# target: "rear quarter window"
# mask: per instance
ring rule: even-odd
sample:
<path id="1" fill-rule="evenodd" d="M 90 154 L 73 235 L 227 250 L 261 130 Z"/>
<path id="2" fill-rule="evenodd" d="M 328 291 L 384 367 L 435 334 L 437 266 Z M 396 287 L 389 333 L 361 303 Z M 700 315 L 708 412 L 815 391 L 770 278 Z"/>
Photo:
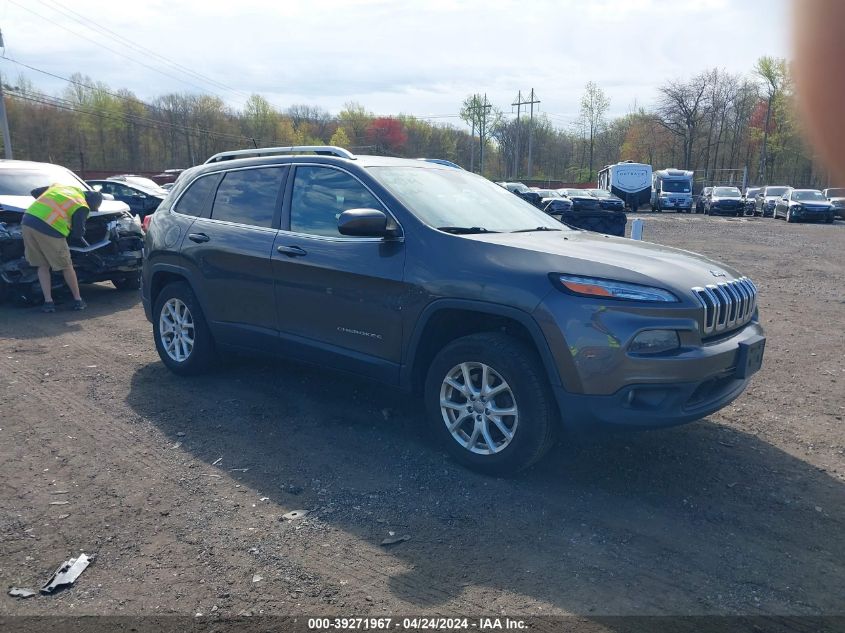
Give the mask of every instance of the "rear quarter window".
<path id="1" fill-rule="evenodd" d="M 201 215 L 206 207 L 207 202 L 218 181 L 218 174 L 211 174 L 213 175 L 203 176 L 198 178 L 188 186 L 186 190 L 173 208 L 174 211 L 181 214 L 192 216 L 197 216 Z"/>

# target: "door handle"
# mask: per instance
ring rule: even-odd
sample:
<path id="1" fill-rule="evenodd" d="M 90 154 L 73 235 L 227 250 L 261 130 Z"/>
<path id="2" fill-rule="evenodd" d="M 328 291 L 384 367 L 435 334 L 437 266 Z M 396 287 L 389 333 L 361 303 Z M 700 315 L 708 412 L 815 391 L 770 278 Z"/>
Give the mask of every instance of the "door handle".
<path id="1" fill-rule="evenodd" d="M 192 233 L 187 236 L 190 240 L 196 243 L 204 243 L 210 241 L 210 237 L 203 233 Z"/>
<path id="2" fill-rule="evenodd" d="M 307 251 L 300 247 L 296 246 L 278 246 L 277 251 L 282 254 L 292 257 L 305 256 L 307 253 Z"/>

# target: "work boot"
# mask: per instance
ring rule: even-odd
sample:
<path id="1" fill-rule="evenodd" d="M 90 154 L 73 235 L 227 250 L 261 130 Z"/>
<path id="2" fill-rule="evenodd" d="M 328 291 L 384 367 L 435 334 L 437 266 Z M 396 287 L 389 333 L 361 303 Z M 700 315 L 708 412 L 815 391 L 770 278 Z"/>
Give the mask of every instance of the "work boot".
<path id="1" fill-rule="evenodd" d="M 52 301 L 48 302 L 44 302 L 40 310 L 44 313 L 54 313 L 56 310 L 55 305 L 56 304 Z"/>
<path id="2" fill-rule="evenodd" d="M 81 299 L 77 300 L 74 300 L 73 305 L 73 310 L 78 311 L 84 310 L 87 306 L 87 304 Z"/>

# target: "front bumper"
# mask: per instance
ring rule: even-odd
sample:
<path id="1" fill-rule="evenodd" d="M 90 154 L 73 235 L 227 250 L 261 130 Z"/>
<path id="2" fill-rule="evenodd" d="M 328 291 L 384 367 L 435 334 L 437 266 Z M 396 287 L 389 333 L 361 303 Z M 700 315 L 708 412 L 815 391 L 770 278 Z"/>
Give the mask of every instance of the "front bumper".
<path id="1" fill-rule="evenodd" d="M 792 216 L 795 221 L 818 221 L 825 222 L 833 220 L 835 217 L 835 213 L 831 211 L 809 211 L 805 210 L 801 211 L 792 210 Z"/>
<path id="2" fill-rule="evenodd" d="M 692 207 L 692 199 L 671 199 L 661 198 L 659 201 L 659 205 L 661 209 L 683 211 L 690 211 Z"/>
<path id="3" fill-rule="evenodd" d="M 114 233 L 108 237 L 86 248 L 71 248 L 71 258 L 79 283 L 93 283 L 115 279 L 140 272 L 143 261 L 143 242 L 140 235 Z M 0 281 L 9 285 L 24 288 L 37 283 L 37 269 L 30 265 L 23 257 L 22 238 L 19 240 L 5 240 L 0 246 Z M 53 273 L 53 286 L 58 287 L 64 283 L 62 273 Z"/>
<path id="4" fill-rule="evenodd" d="M 625 426 L 642 428 L 677 425 L 702 418 L 725 406 L 742 393 L 748 382 L 740 349 L 764 337 L 763 329 L 755 319 L 731 332 L 702 340 L 699 330 L 700 309 L 692 308 L 637 308 L 620 303 L 611 307 L 579 298 L 580 305 L 575 306 L 562 294 L 549 296 L 534 314 L 555 357 L 561 385 L 554 388 L 564 425 L 573 428 L 590 428 L 598 426 Z M 626 350 L 637 333 L 651 329 L 672 329 L 678 332 L 682 348 L 674 352 L 657 355 L 633 355 Z"/>
<path id="5" fill-rule="evenodd" d="M 719 215 L 734 216 L 740 213 L 744 213 L 744 205 L 739 205 L 730 207 L 724 206 L 714 206 L 716 205 L 710 207 L 710 215 Z"/>

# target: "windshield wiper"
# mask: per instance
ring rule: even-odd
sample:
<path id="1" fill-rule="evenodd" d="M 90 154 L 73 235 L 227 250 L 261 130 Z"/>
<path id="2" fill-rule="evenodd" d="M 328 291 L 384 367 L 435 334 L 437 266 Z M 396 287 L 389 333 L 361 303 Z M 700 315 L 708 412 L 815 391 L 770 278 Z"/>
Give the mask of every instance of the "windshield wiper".
<path id="1" fill-rule="evenodd" d="M 554 228 L 550 227 L 541 226 L 537 227 L 528 229 L 524 229 L 513 231 L 513 233 L 531 232 L 544 231 L 560 231 L 561 229 Z"/>
<path id="2" fill-rule="evenodd" d="M 454 234 L 468 234 L 491 233 L 498 233 L 498 231 L 492 231 L 483 227 L 475 226 L 471 227 L 447 226 L 437 227 L 437 229 L 442 231 Z"/>

